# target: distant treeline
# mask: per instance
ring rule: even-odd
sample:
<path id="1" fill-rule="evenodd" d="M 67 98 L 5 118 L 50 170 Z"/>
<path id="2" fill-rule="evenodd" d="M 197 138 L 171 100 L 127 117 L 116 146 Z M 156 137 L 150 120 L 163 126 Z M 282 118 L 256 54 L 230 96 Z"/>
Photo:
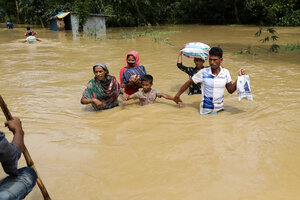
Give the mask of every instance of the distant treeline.
<path id="1" fill-rule="evenodd" d="M 0 0 L 0 21 L 5 22 L 11 19 L 13 23 L 28 24 L 39 24 L 44 25 L 47 20 L 61 11 L 74 11 L 82 16 L 88 13 L 100 13 L 108 15 L 107 22 L 107 26 L 137 26 L 163 24 L 184 24 L 188 23 L 207 24 L 245 24 L 291 26 L 296 26 L 300 25 L 300 0 Z"/>

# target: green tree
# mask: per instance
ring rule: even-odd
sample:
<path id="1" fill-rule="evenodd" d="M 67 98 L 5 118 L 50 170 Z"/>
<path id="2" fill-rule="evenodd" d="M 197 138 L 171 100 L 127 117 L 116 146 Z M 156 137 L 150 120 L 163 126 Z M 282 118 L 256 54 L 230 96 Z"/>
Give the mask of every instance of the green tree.
<path id="1" fill-rule="evenodd" d="M 72 7 L 74 12 L 75 12 L 79 19 L 79 31 L 82 31 L 83 29 L 83 27 L 87 20 L 88 16 L 90 12 L 91 6 L 91 0 L 75 0 L 74 4 L 73 2 L 73 7 Z"/>
<path id="2" fill-rule="evenodd" d="M 41 24 L 46 20 L 61 11 L 73 11 L 80 16 L 80 24 L 82 25 L 88 13 L 101 13 L 111 16 L 107 18 L 107 26 L 141 26 L 151 24 L 178 23 L 224 24 L 234 23 L 268 25 L 293 26 L 300 25 L 300 0 L 80 0 L 17 0 L 13 1 L 4 0 L 0 0 L 0 21 L 10 19 L 16 22 L 20 15 L 20 23 Z"/>
<path id="3" fill-rule="evenodd" d="M 264 25 L 268 25 L 295 26 L 300 25 L 300 4 L 298 0 L 246 0 L 245 5 L 247 12 L 257 20 L 259 24 Z"/>

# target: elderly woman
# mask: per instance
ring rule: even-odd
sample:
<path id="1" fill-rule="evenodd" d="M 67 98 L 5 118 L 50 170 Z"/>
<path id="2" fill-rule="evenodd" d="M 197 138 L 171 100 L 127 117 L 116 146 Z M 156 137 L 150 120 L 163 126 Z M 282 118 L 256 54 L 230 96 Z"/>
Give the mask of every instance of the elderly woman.
<path id="1" fill-rule="evenodd" d="M 100 62 L 98 63 L 97 63 L 93 66 L 93 70 L 95 77 L 88 82 L 87 87 L 84 91 L 81 100 L 81 104 L 92 104 L 93 108 L 96 110 L 101 110 L 113 108 L 113 107 L 118 106 L 118 101 L 117 99 L 120 92 L 120 87 L 115 77 L 109 75 L 109 71 L 104 63 Z"/>

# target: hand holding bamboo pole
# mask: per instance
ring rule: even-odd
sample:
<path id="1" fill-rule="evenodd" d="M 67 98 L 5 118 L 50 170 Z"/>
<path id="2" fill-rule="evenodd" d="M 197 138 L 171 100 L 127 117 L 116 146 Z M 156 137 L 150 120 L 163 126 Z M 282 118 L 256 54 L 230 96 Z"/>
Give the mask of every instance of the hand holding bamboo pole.
<path id="1" fill-rule="evenodd" d="M 44 198 L 44 200 L 51 200 L 51 199 L 42 181 L 39 176 L 37 171 L 34 165 L 34 163 L 25 145 L 24 144 L 23 152 L 22 152 L 25 158 L 27 165 L 27 166 L 32 167 L 35 171 L 37 175 L 37 183 L 41 191 Z M 5 116 L 8 121 L 13 119 L 13 118 L 7 107 L 7 106 L 1 96 L 0 94 L 0 105 L 3 112 Z"/>

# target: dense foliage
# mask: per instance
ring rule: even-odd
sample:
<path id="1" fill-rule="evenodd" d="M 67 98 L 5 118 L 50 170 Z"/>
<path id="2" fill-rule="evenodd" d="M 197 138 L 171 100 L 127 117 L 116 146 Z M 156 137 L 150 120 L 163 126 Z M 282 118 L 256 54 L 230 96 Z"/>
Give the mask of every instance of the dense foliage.
<path id="1" fill-rule="evenodd" d="M 42 24 L 60 11 L 72 11 L 78 13 L 81 17 L 83 24 L 86 13 L 103 13 L 110 16 L 107 19 L 107 26 L 135 26 L 151 24 L 178 23 L 224 24 L 232 23 L 245 24 L 273 25 L 288 26 L 296 26 L 300 25 L 300 0 L 46 0 L 0 0 L 0 17 L 1 23 L 11 19 L 15 23 Z"/>

